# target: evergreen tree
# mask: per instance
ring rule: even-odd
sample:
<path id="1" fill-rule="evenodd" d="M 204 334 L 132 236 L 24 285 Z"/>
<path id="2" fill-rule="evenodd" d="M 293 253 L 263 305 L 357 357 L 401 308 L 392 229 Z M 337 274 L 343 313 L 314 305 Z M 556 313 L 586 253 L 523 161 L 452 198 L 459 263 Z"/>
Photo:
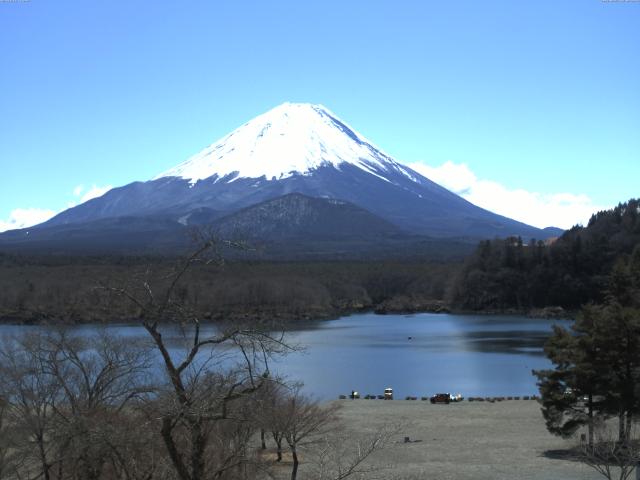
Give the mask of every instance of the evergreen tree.
<path id="1" fill-rule="evenodd" d="M 591 336 L 581 323 L 575 322 L 571 331 L 559 326 L 554 327 L 554 332 L 545 345 L 545 352 L 555 367 L 554 369 L 536 371 L 532 372 L 537 376 L 542 402 L 542 412 L 545 419 L 547 428 L 551 433 L 564 437 L 572 436 L 580 427 L 587 425 L 589 433 L 589 445 L 593 444 L 594 415 L 604 414 L 604 405 L 600 402 L 604 369 L 596 360 L 596 347 Z"/>
<path id="2" fill-rule="evenodd" d="M 634 417 L 640 412 L 640 309 L 637 301 L 640 288 L 640 267 L 640 248 L 636 248 L 631 256 L 616 265 L 610 277 L 604 305 L 591 305 L 584 308 L 569 330 L 557 326 L 545 346 L 545 353 L 554 365 L 553 369 L 533 372 L 537 376 L 543 405 L 543 414 L 550 432 L 564 436 L 572 435 L 580 426 L 589 425 L 589 445 L 593 443 L 593 429 L 594 415 L 601 417 L 617 416 L 619 420 L 619 442 L 628 440 Z"/>
<path id="3" fill-rule="evenodd" d="M 576 226 L 566 232 L 556 241 L 548 245 L 533 240 L 526 246 L 519 237 L 482 241 L 474 254 L 467 259 L 456 281 L 452 296 L 454 304 L 465 309 L 480 310 L 502 310 L 506 309 L 559 306 L 576 311 L 589 302 L 602 303 L 606 301 L 604 293 L 607 288 L 607 279 L 618 262 L 626 262 L 630 256 L 636 259 L 636 272 L 640 272 L 640 200 L 633 199 L 610 210 L 600 212 L 592 216 L 587 227 Z"/>

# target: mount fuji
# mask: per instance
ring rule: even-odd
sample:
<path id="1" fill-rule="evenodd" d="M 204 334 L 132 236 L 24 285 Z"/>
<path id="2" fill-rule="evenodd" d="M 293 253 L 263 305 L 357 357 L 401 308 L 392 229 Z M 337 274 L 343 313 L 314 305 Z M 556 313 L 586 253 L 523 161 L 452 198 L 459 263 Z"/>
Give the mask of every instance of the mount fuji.
<path id="1" fill-rule="evenodd" d="M 49 246 L 54 250 L 63 250 L 71 245 L 100 245 L 102 250 L 122 250 L 121 245 L 141 251 L 180 244 L 186 230 L 192 226 L 209 225 L 228 233 L 240 225 L 244 234 L 252 238 L 302 239 L 322 233 L 334 239 L 358 236 L 375 242 L 378 237 L 423 236 L 434 238 L 462 238 L 471 240 L 515 235 L 540 239 L 558 235 L 561 230 L 552 228 L 542 230 L 482 209 L 428 179 L 389 156 L 323 106 L 299 103 L 285 103 L 251 120 L 187 160 L 147 181 L 132 183 L 109 191 L 102 196 L 62 212 L 48 221 L 37 226 L 0 235 L 0 248 L 14 246 Z M 309 218 L 325 219 L 342 215 L 344 221 L 289 222 L 289 218 L 302 219 L 301 207 Z M 359 218 L 357 230 L 348 227 L 352 216 Z M 279 228 L 273 227 L 276 217 Z"/>

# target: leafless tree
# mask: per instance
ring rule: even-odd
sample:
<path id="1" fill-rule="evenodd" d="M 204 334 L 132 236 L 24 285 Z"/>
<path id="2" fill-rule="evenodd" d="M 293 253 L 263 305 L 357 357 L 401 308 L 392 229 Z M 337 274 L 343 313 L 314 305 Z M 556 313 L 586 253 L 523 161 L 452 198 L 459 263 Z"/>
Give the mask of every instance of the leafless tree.
<path id="1" fill-rule="evenodd" d="M 154 280 L 152 271 L 147 273 L 131 285 L 120 287 L 105 287 L 111 292 L 132 302 L 138 309 L 141 324 L 148 333 L 161 357 L 168 383 L 161 396 L 160 432 L 168 454 L 179 480 L 202 480 L 206 478 L 222 478 L 221 470 L 227 472 L 228 459 L 220 459 L 220 445 L 214 441 L 216 432 L 222 431 L 221 425 L 229 423 L 238 412 L 236 405 L 262 388 L 268 375 L 268 361 L 272 354 L 288 350 L 281 335 L 275 336 L 270 333 L 273 329 L 273 325 L 240 324 L 226 325 L 220 324 L 207 333 L 202 326 L 199 313 L 189 304 L 187 292 L 181 288 L 181 282 L 194 266 L 217 264 L 220 260 L 218 249 L 221 243 L 214 238 L 201 238 L 202 246 L 170 273 Z M 180 355 L 171 352 L 165 336 L 166 330 L 180 326 L 186 347 Z M 228 356 L 229 348 L 234 348 L 238 353 L 231 365 Z"/>
<path id="2" fill-rule="evenodd" d="M 138 405 L 129 409 L 123 414 L 110 418 L 109 424 L 103 424 L 101 429 L 95 432 L 101 437 L 97 440 L 104 448 L 107 461 L 103 478 L 109 479 L 134 480 L 168 480 L 174 478 L 172 467 L 166 456 L 166 451 L 157 431 L 156 424 L 153 419 L 148 417 L 150 412 L 146 405 Z"/>
<path id="3" fill-rule="evenodd" d="M 281 463 L 282 457 L 284 438 L 284 431 L 287 424 L 287 420 L 284 414 L 283 401 L 289 388 L 284 382 L 278 379 L 270 379 L 270 381 L 264 383 L 263 387 L 256 398 L 256 413 L 253 419 L 260 429 L 261 450 L 266 450 L 266 441 L 265 437 L 268 433 L 276 446 L 276 461 Z"/>
<path id="4" fill-rule="evenodd" d="M 114 447 L 118 429 L 128 429 L 129 411 L 125 412 L 140 396 L 149 393 L 150 387 L 143 382 L 148 365 L 145 349 L 117 337 L 104 334 L 88 338 L 70 334 L 63 330 L 46 333 L 37 332 L 6 340 L 0 350 L 0 386 L 8 414 L 8 421 L 14 429 L 12 450 L 21 454 L 23 462 L 14 475 L 18 478 L 41 478 L 48 480 L 73 478 L 92 479 L 103 478 L 103 472 L 119 462 Z M 118 446 L 121 450 L 128 448 L 125 444 Z M 119 478 L 130 478 L 123 474 Z"/>
<path id="5" fill-rule="evenodd" d="M 629 434 L 621 441 L 608 424 L 603 422 L 594 429 L 595 439 L 592 446 L 585 442 L 579 447 L 578 459 L 595 470 L 608 480 L 628 480 L 636 469 L 640 467 L 640 438 L 637 428 L 632 428 Z"/>
<path id="6" fill-rule="evenodd" d="M 379 467 L 371 467 L 367 465 L 370 458 L 376 451 L 388 447 L 392 439 L 401 430 L 401 426 L 386 425 L 369 435 L 360 435 L 346 434 L 343 430 L 338 418 L 339 404 L 335 403 L 323 406 L 301 392 L 301 385 L 288 386 L 275 382 L 266 389 L 267 394 L 263 400 L 262 425 L 271 432 L 277 447 L 277 461 L 282 460 L 281 449 L 282 441 L 286 442 L 292 457 L 291 479 L 296 480 L 300 466 L 299 454 L 303 450 L 305 458 L 305 478 L 316 480 L 341 480 L 349 478 L 375 478 L 372 472 L 380 471 Z M 389 478 L 388 471 L 378 478 Z"/>
<path id="7" fill-rule="evenodd" d="M 152 392 L 154 387 L 146 382 L 150 364 L 149 348 L 103 332 L 89 338 L 69 334 L 64 330 L 48 335 L 39 352 L 39 360 L 43 372 L 55 381 L 62 398 L 56 409 L 56 433 L 63 448 L 59 461 L 87 480 L 100 479 L 102 471 L 109 463 L 113 450 L 108 441 L 116 425 L 126 424 L 124 410 L 139 398 Z"/>
<path id="8" fill-rule="evenodd" d="M 392 440 L 401 430 L 400 425 L 386 425 L 369 435 L 359 436 L 348 435 L 343 432 L 334 431 L 324 436 L 317 444 L 311 453 L 309 461 L 310 471 L 310 477 L 314 480 L 343 480 L 348 478 L 385 479 L 390 478 L 389 471 L 381 471 L 380 467 L 368 465 L 370 458 L 376 452 L 389 446 Z"/>
<path id="9" fill-rule="evenodd" d="M 52 469 L 56 463 L 58 454 L 54 443 L 51 439 L 54 430 L 55 412 L 60 396 L 60 388 L 54 378 L 44 373 L 40 364 L 39 349 L 41 345 L 41 336 L 30 336 L 20 339 L 6 339 L 0 350 L 0 386 L 5 403 L 6 421 L 14 427 L 13 448 L 20 452 L 28 469 L 39 471 L 43 479 L 48 480 L 52 479 Z"/>
<path id="10" fill-rule="evenodd" d="M 0 478 L 6 478 L 14 474 L 19 462 L 20 456 L 16 455 L 14 441 L 17 433 L 8 420 L 9 415 L 9 403 L 0 395 Z"/>
<path id="11" fill-rule="evenodd" d="M 295 388 L 292 393 L 284 397 L 279 405 L 283 436 L 291 452 L 293 463 L 291 475 L 291 480 L 296 480 L 299 467 L 299 448 L 318 440 L 331 426 L 335 426 L 335 414 L 338 408 L 337 404 L 321 406 L 315 401 L 301 393 L 299 388 Z"/>

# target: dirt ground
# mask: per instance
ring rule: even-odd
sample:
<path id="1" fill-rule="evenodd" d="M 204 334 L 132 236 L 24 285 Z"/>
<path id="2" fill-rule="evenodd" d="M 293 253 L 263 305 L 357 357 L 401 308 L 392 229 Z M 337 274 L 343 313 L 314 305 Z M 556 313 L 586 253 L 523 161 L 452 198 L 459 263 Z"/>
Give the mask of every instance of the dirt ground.
<path id="1" fill-rule="evenodd" d="M 495 403 L 464 402 L 450 405 L 432 405 L 427 401 L 395 400 L 391 401 L 358 399 L 337 401 L 342 406 L 339 415 L 347 431 L 353 431 L 354 435 L 374 432 L 385 424 L 403 424 L 402 428 L 387 448 L 378 452 L 370 460 L 373 465 L 381 468 L 376 478 L 454 480 L 498 480 L 502 479 L 543 480 L 587 480 L 604 478 L 589 467 L 578 462 L 558 458 L 557 453 L 575 444 L 577 440 L 564 440 L 549 434 L 545 428 L 539 405 L 536 401 L 513 400 Z M 305 467 L 302 463 L 299 478 L 304 479 Z M 409 437 L 411 441 L 405 444 L 404 437 Z"/>

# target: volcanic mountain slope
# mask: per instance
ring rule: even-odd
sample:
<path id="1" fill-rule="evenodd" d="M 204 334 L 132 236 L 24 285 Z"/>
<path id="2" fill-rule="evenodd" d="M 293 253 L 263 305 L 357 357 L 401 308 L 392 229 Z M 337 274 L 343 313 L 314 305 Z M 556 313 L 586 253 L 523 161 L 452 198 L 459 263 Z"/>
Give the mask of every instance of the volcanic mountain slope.
<path id="1" fill-rule="evenodd" d="M 250 249 L 249 254 L 243 257 L 284 260 L 305 259 L 358 259 L 363 260 L 372 258 L 417 259 L 448 259 L 461 258 L 471 252 L 474 244 L 446 239 L 434 239 L 408 234 L 392 224 L 348 202 L 332 199 L 315 198 L 293 193 L 254 205 L 212 222 L 212 230 L 222 238 L 244 242 Z"/>
<path id="2" fill-rule="evenodd" d="M 402 230 L 390 223 L 352 204 L 340 200 L 315 198 L 296 193 L 292 193 L 248 207 L 212 223 L 215 230 L 224 238 L 231 238 L 274 241 L 299 239 L 304 240 L 319 240 L 357 238 L 370 239 L 382 237 L 400 236 L 406 234 Z"/>
<path id="3" fill-rule="evenodd" d="M 152 254 L 169 255 L 182 252 L 187 253 L 195 247 L 193 240 L 204 234 L 211 234 L 219 238 L 244 244 L 246 248 L 225 250 L 225 257 L 264 260 L 323 260 L 384 258 L 391 259 L 458 259 L 470 253 L 474 247 L 473 243 L 443 239 L 434 239 L 408 234 L 386 221 L 352 204 L 340 200 L 315 198 L 293 193 L 257 204 L 213 221 L 217 213 L 205 208 L 189 213 L 189 220 L 195 220 L 191 226 L 186 221 L 178 222 L 168 217 L 111 217 L 80 224 L 68 224 L 32 229 L 28 236 L 21 231 L 7 232 L 0 244 L 0 251 L 65 254 Z"/>
<path id="4" fill-rule="evenodd" d="M 163 224 L 174 222 L 172 230 L 191 225 L 208 224 L 253 205 L 293 193 L 346 202 L 362 209 L 407 233 L 434 237 L 485 238 L 514 235 L 541 239 L 559 234 L 557 229 L 541 230 L 479 208 L 391 158 L 325 108 L 318 105 L 286 103 L 248 122 L 186 161 L 146 182 L 136 182 L 110 191 L 102 196 L 65 211 L 39 226 L 0 237 L 4 242 L 18 239 L 28 242 L 27 235 L 39 230 L 75 225 L 73 232 L 88 229 L 87 237 L 98 221 L 125 217 L 143 219 L 145 223 L 159 222 Z M 129 231 L 124 221 L 120 229 L 123 236 Z M 325 229 L 345 227 L 326 223 Z M 273 227 L 253 225 L 259 230 Z M 109 221 L 114 227 L 119 222 Z"/>
<path id="5" fill-rule="evenodd" d="M 77 254 L 134 254 L 138 255 L 151 254 L 170 254 L 185 249 L 189 244 L 189 232 L 187 228 L 170 217 L 149 215 L 144 217 L 126 216 L 101 218 L 80 223 L 72 223 L 10 231 L 0 234 L 0 252 L 36 253 L 72 255 Z"/>

